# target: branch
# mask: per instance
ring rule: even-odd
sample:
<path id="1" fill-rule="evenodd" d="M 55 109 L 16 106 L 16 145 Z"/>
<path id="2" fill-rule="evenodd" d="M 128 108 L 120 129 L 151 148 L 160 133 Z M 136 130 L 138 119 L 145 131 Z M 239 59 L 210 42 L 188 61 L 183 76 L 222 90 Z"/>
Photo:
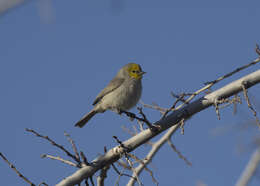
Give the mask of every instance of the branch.
<path id="1" fill-rule="evenodd" d="M 100 175 L 97 177 L 97 186 L 104 186 L 104 181 L 107 176 L 107 172 L 110 167 L 109 165 L 106 166 L 101 169 Z"/>
<path id="2" fill-rule="evenodd" d="M 28 2 L 28 0 L 1 0 L 0 3 L 0 15 L 3 14 L 7 13 L 9 11 L 13 8 L 17 7 L 23 4 L 24 3 Z"/>
<path id="3" fill-rule="evenodd" d="M 184 160 L 187 165 L 192 166 L 192 163 L 188 160 L 186 160 L 188 159 L 181 154 L 181 153 L 175 146 L 170 139 L 168 139 L 168 143 L 173 150 L 175 152 L 176 152 L 179 157 L 180 158 Z"/>
<path id="4" fill-rule="evenodd" d="M 140 174 L 145 168 L 147 164 L 149 164 L 152 159 L 156 153 L 164 143 L 168 141 L 168 139 L 170 139 L 172 135 L 178 128 L 179 124 L 170 128 L 156 143 L 154 143 L 151 149 L 147 155 L 144 159 L 142 164 L 140 163 L 135 169 L 137 175 L 141 175 Z M 131 178 L 128 183 L 127 186 L 133 186 L 136 181 L 134 178 Z"/>
<path id="5" fill-rule="evenodd" d="M 61 145 L 58 144 L 47 136 L 44 136 L 31 129 L 26 129 L 28 128 L 24 129 L 28 132 L 30 132 L 34 134 L 35 136 L 45 139 L 50 142 L 50 143 L 63 151 L 70 157 L 80 165 L 81 165 L 81 162 L 79 158 L 77 157 L 79 157 L 77 153 L 76 156 L 71 153 Z M 72 140 L 72 144 L 75 145 L 73 141 Z M 74 147 L 73 148 L 74 150 Z"/>
<path id="6" fill-rule="evenodd" d="M 177 99 L 174 103 L 172 107 L 169 109 L 162 108 L 157 105 L 149 105 L 142 103 L 144 107 L 153 108 L 151 109 L 159 110 L 162 114 L 164 118 L 170 110 L 171 111 L 172 111 L 180 109 L 186 102 L 186 104 L 190 102 L 195 96 L 202 92 L 206 90 L 209 90 L 213 85 L 237 72 L 250 66 L 253 65 L 257 64 L 260 60 L 260 58 L 257 58 L 257 59 L 247 65 L 245 65 L 232 72 L 220 77 L 216 80 L 209 82 L 206 86 L 191 94 L 186 94 L 176 95 L 172 93 L 172 96 Z M 179 128 L 181 128 L 181 133 L 184 134 L 184 130 L 183 126 L 184 122 L 182 122 L 175 126 L 171 127 L 167 133 L 162 136 L 159 140 L 159 144 L 157 144 L 157 149 L 152 148 L 148 154 L 145 159 L 147 160 L 144 165 L 141 164 L 137 167 L 138 171 L 137 170 L 138 176 L 141 172 L 145 167 L 152 159 L 154 155 L 158 150 L 166 141 L 167 137 L 168 139 L 168 143 L 171 142 L 170 138 L 173 133 Z M 220 107 L 217 105 L 224 102 L 228 102 L 229 103 L 223 106 L 225 106 L 229 105 L 233 103 L 234 105 L 234 114 L 236 111 L 236 103 L 241 103 L 240 97 L 236 94 L 235 94 L 233 99 L 229 100 L 230 99 L 215 100 L 214 104 L 218 117 L 220 117 L 219 113 L 218 112 Z M 189 161 L 185 160 L 187 159 L 181 155 L 180 152 L 176 151 L 177 150 L 172 143 L 170 143 L 170 146 L 177 152 L 178 156 L 182 159 L 189 165 L 191 165 Z M 129 179 L 128 185 L 134 185 L 135 181 L 135 180 L 131 179 L 130 181 Z M 178 101 L 182 101 L 184 103 L 179 106 L 175 108 L 178 102 Z M 256 47 L 256 53 L 260 55 L 259 50 L 260 52 L 258 45 Z M 184 98 L 185 95 L 190 96 L 186 101 Z M 242 84 L 243 92 L 245 88 Z M 255 116 L 257 121 L 258 121 L 256 115 L 253 116 Z"/>
<path id="7" fill-rule="evenodd" d="M 100 174 L 97 178 L 97 186 L 104 186 L 104 180 L 106 179 L 107 175 L 107 171 L 109 170 L 110 166 L 111 165 L 107 165 L 101 169 Z M 107 148 L 105 146 L 104 148 L 104 152 L 106 153 L 107 152 Z"/>
<path id="8" fill-rule="evenodd" d="M 221 88 L 194 101 L 185 106 L 180 109 L 175 111 L 164 118 L 156 122 L 155 125 L 161 126 L 155 131 L 147 129 L 141 132 L 140 133 L 124 142 L 123 143 L 129 153 L 152 138 L 170 127 L 175 126 L 174 130 L 178 129 L 178 124 L 182 119 L 186 119 L 199 112 L 207 108 L 215 103 L 215 100 L 219 100 L 224 99 L 236 94 L 242 90 L 242 82 L 247 82 L 247 88 L 249 88 L 260 82 L 260 69 L 254 72 Z M 57 186 L 70 186 L 78 184 L 85 179 L 92 176 L 96 172 L 101 169 L 105 166 L 117 161 L 124 150 L 126 150 L 119 146 L 116 146 L 108 151 L 105 155 L 100 156 L 92 161 L 91 165 L 85 166 L 74 173 L 70 176 L 62 180 Z"/>
<path id="9" fill-rule="evenodd" d="M 19 172 L 13 164 L 9 162 L 5 156 L 0 152 L 0 157 L 2 157 L 2 158 L 10 167 L 10 168 L 14 170 L 16 174 L 26 182 L 32 186 L 37 186 L 34 184 L 24 176 L 23 175 L 23 174 Z"/>
<path id="10" fill-rule="evenodd" d="M 249 108 L 253 113 L 254 116 L 256 120 L 257 125 L 260 127 L 260 123 L 258 117 L 257 118 L 257 113 L 253 107 L 249 99 L 248 94 L 246 87 L 246 83 L 243 82 L 242 86 L 243 90 L 244 96 L 247 102 L 247 104 Z"/>
<path id="11" fill-rule="evenodd" d="M 251 178 L 255 175 L 257 168 L 260 162 L 260 148 L 258 148 L 253 154 L 246 167 L 238 181 L 237 180 L 236 186 L 246 186 L 249 182 Z"/>
<path id="12" fill-rule="evenodd" d="M 69 165 L 72 166 L 79 168 L 80 167 L 76 164 L 68 160 L 66 160 L 60 157 L 56 156 L 48 155 L 49 154 L 45 154 L 41 155 L 41 158 L 49 158 L 49 159 L 61 161 L 61 162 Z"/>

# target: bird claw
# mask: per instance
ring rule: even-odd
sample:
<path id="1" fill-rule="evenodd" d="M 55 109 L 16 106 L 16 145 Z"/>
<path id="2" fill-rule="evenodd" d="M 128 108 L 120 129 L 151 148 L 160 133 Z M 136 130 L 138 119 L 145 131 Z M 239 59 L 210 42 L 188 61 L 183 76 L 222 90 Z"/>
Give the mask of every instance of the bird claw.
<path id="1" fill-rule="evenodd" d="M 117 112 L 119 112 L 117 113 L 121 115 L 123 112 L 125 114 L 132 120 L 137 117 L 136 116 L 134 113 L 133 113 L 122 110 L 118 110 Z"/>
<path id="2" fill-rule="evenodd" d="M 161 128 L 161 126 L 159 125 L 153 125 L 149 126 L 149 129 L 153 132 L 158 132 Z"/>

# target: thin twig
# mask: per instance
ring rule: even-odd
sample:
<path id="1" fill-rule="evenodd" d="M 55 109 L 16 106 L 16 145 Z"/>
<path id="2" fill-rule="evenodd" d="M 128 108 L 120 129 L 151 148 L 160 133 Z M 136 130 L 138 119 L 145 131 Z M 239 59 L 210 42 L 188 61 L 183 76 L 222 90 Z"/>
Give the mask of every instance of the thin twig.
<path id="1" fill-rule="evenodd" d="M 123 168 L 122 172 L 118 171 L 118 176 L 115 183 L 116 186 L 119 186 L 119 182 L 124 170 Z"/>
<path id="2" fill-rule="evenodd" d="M 182 102 L 185 104 L 187 104 L 186 100 L 184 100 L 185 94 L 184 93 L 180 95 L 176 95 L 172 92 L 171 91 L 172 96 L 176 98 L 177 98 L 171 107 L 168 109 L 166 111 L 162 116 L 161 118 L 163 118 L 161 119 L 165 118 L 170 111 L 174 111 L 177 104 L 177 103 L 181 101 Z"/>
<path id="3" fill-rule="evenodd" d="M 50 143 L 63 151 L 70 157 L 75 161 L 80 164 L 81 164 L 81 163 L 77 157 L 72 154 L 66 149 L 61 145 L 58 144 L 47 136 L 44 136 L 31 129 L 26 128 L 26 131 L 29 132 L 33 133 L 35 136 L 45 139 L 50 142 Z"/>
<path id="4" fill-rule="evenodd" d="M 164 114 L 167 109 L 165 108 L 159 107 L 156 103 L 152 103 L 152 105 L 148 104 L 143 103 L 145 102 L 140 101 L 140 102 L 143 106 L 144 107 L 154 109 L 160 111 L 161 114 Z"/>
<path id="5" fill-rule="evenodd" d="M 191 162 L 187 160 L 188 159 L 184 157 L 181 153 L 175 146 L 169 138 L 168 141 L 167 141 L 169 145 L 173 150 L 175 152 L 176 152 L 180 159 L 183 159 L 187 165 L 192 166 L 192 163 Z"/>
<path id="6" fill-rule="evenodd" d="M 85 165 L 89 165 L 89 164 L 85 155 L 81 150 L 80 154 L 81 158 L 82 158 L 83 162 Z"/>
<path id="7" fill-rule="evenodd" d="M 138 107 L 137 109 L 139 110 L 139 114 L 143 115 L 142 116 L 142 118 L 137 116 L 134 113 L 122 110 L 121 109 L 120 113 L 124 113 L 125 114 L 129 117 L 133 119 L 136 119 L 145 123 L 149 128 L 150 129 L 152 130 L 150 131 L 157 131 L 159 128 L 156 126 L 150 123 L 143 112 L 142 113 L 142 108 Z"/>
<path id="8" fill-rule="evenodd" d="M 252 111 L 254 116 L 256 120 L 257 125 L 260 127 L 260 123 L 258 117 L 257 118 L 257 113 L 253 107 L 249 99 L 248 94 L 246 87 L 246 84 L 248 83 L 244 82 L 243 81 L 242 85 L 244 96 L 247 102 L 247 104 L 249 108 L 250 110 L 251 108 L 251 112 Z"/>
<path id="9" fill-rule="evenodd" d="M 217 99 L 214 101 L 214 105 L 215 109 L 218 119 L 219 120 L 220 120 L 220 116 L 219 107 L 219 101 Z"/>
<path id="10" fill-rule="evenodd" d="M 144 122 L 149 126 L 147 127 L 152 128 L 152 124 L 151 123 L 147 118 L 145 114 L 143 112 L 142 107 L 137 107 L 138 110 L 140 115 L 143 117 L 143 122 Z"/>
<path id="11" fill-rule="evenodd" d="M 214 84 L 224 79 L 229 77 L 238 72 L 251 66 L 256 64 L 260 61 L 259 58 L 256 60 L 255 60 L 248 64 L 242 66 L 236 69 L 231 72 L 226 74 L 227 75 L 222 76 L 217 79 L 216 80 L 204 83 L 206 85 L 210 84 Z"/>
<path id="12" fill-rule="evenodd" d="M 236 186 L 244 186 L 248 185 L 253 176 L 256 175 L 258 167 L 259 167 L 260 159 L 260 148 L 258 147 L 253 154 L 252 154 L 250 159 L 246 167 L 236 184 Z"/>
<path id="13" fill-rule="evenodd" d="M 135 136 L 138 132 L 137 131 L 133 131 L 125 126 L 123 125 L 121 128 L 127 133 L 131 135 L 131 136 Z"/>
<path id="14" fill-rule="evenodd" d="M 145 170 L 149 173 L 151 177 L 153 182 L 157 185 L 159 185 L 159 183 L 155 178 L 152 171 L 147 167 L 144 161 L 140 159 L 136 156 L 130 153 L 127 153 L 128 155 L 139 163 L 141 163 L 144 167 Z"/>
<path id="15" fill-rule="evenodd" d="M 67 138 L 70 143 L 71 143 L 73 150 L 75 154 L 75 156 L 78 160 L 80 163 L 80 158 L 76 145 L 74 141 L 70 136 L 68 133 L 64 132 L 64 134 Z"/>
<path id="16" fill-rule="evenodd" d="M 130 170 L 131 170 L 131 167 L 121 159 L 117 161 L 117 164 L 125 169 Z"/>
<path id="17" fill-rule="evenodd" d="M 125 176 L 136 179 L 137 178 L 133 177 L 132 176 L 128 174 L 124 174 L 119 171 L 113 163 L 112 164 L 111 163 L 112 167 L 118 175 Z M 123 168 L 125 169 L 124 166 Z"/>
<path id="18" fill-rule="evenodd" d="M 72 166 L 79 168 L 81 168 L 81 166 L 79 166 L 79 165 L 72 162 L 68 160 L 64 160 L 63 158 L 56 156 L 58 157 L 46 154 L 44 154 L 40 156 L 42 157 L 40 158 L 49 158 L 53 160 L 56 160 L 61 161 L 61 162 L 69 165 Z"/>
<path id="19" fill-rule="evenodd" d="M 134 169 L 133 164 L 130 160 L 127 153 L 125 153 L 125 156 L 126 160 L 131 168 L 133 173 L 134 174 L 138 184 L 140 185 L 138 186 L 142 186 L 143 185 L 140 180 L 137 173 L 136 172 L 135 167 Z"/>
<path id="20" fill-rule="evenodd" d="M 260 62 L 260 57 L 256 59 L 248 64 L 245 65 L 240 67 L 233 71 L 223 76 L 222 76 L 215 80 L 208 82 L 204 83 L 205 85 L 205 86 L 198 90 L 193 93 L 192 94 L 189 98 L 186 99 L 186 103 L 184 103 L 178 106 L 176 109 L 177 110 L 181 108 L 186 104 L 190 102 L 193 98 L 202 92 L 206 90 L 208 90 L 214 85 L 224 79 L 231 76 L 232 75 L 244 69 L 256 64 Z"/>
<path id="21" fill-rule="evenodd" d="M 13 164 L 9 162 L 7 158 L 0 152 L 0 155 L 4 161 L 8 164 L 11 169 L 15 171 L 16 174 L 20 177 L 26 182 L 32 186 L 36 186 L 36 185 L 26 178 L 23 174 L 19 172 Z"/>
<path id="22" fill-rule="evenodd" d="M 184 135 L 184 127 L 185 123 L 183 118 L 180 122 L 180 124 L 181 134 Z"/>
<path id="23" fill-rule="evenodd" d="M 104 186 L 104 180 L 106 179 L 107 175 L 107 171 L 109 170 L 110 166 L 108 165 L 106 166 L 104 166 L 101 170 L 99 176 L 97 178 L 97 186 Z"/>
<path id="24" fill-rule="evenodd" d="M 135 172 L 135 168 L 134 168 L 132 163 L 129 158 L 128 155 L 127 150 L 128 152 L 128 148 L 124 146 L 124 144 L 115 136 L 112 137 L 117 141 L 117 144 L 118 142 L 121 148 L 122 146 L 123 150 L 123 155 L 124 155 L 126 160 L 131 168 L 132 172 L 133 170 L 133 174 L 134 174 L 137 181 L 140 186 L 143 185 L 140 180 L 137 173 Z"/>

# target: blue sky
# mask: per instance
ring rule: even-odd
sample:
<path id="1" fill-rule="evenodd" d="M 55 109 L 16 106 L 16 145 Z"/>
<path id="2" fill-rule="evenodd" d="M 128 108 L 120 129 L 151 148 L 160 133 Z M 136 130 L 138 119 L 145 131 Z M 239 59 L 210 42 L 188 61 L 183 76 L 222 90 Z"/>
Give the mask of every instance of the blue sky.
<path id="1" fill-rule="evenodd" d="M 76 170 L 75 169 L 54 161 L 40 158 L 41 153 L 66 157 L 58 149 L 26 132 L 24 128 L 32 128 L 45 135 L 70 148 L 63 134 L 64 130 L 71 135 L 90 160 L 103 152 L 103 146 L 110 148 L 117 145 L 111 136 L 116 135 L 123 141 L 131 137 L 121 129 L 122 124 L 130 128 L 135 123 L 110 111 L 96 116 L 88 125 L 81 129 L 75 128 L 73 124 L 92 108 L 92 103 L 95 97 L 123 65 L 129 62 L 138 62 L 147 73 L 144 77 L 142 101 L 148 104 L 155 102 L 163 107 L 169 107 L 173 102 L 170 92 L 192 92 L 203 86 L 204 82 L 212 80 L 249 62 L 257 57 L 254 51 L 255 44 L 260 42 L 259 8 L 260 2 L 256 0 L 246 1 L 239 0 L 223 1 L 190 0 L 180 1 L 157 1 L 153 0 L 133 1 L 118 0 L 100 1 L 68 1 L 30 1 L 22 6 L 12 10 L 0 18 L 0 83 L 1 87 L 0 100 L 0 143 L 1 151 L 29 178 L 35 183 L 46 182 L 52 186 Z M 195 185 L 200 181 L 210 186 L 233 185 L 239 177 L 255 147 L 252 143 L 258 132 L 256 127 L 243 128 L 242 124 L 253 120 L 252 114 L 244 104 L 239 106 L 238 115 L 232 116 L 232 108 L 221 109 L 221 121 L 217 119 L 214 108 L 199 113 L 187 122 L 184 136 L 177 132 L 173 137 L 173 143 L 194 165 L 190 168 L 173 152 L 167 144 L 160 150 L 149 167 L 160 185 L 171 185 L 186 186 Z M 0 169 L 6 175 L 0 179 L 7 186 L 26 185 L 5 163 Z M 214 88 L 217 88 L 258 69 L 258 64 L 224 81 Z M 255 102 L 256 107 L 260 113 L 259 84 L 248 91 Z M 155 111 L 143 109 L 151 121 L 156 121 L 161 116 Z M 108 173 L 107 185 L 113 185 L 118 177 L 112 169 Z M 140 178 L 145 185 L 153 185 L 152 179 L 145 171 Z M 133 152 L 141 157 L 148 151 L 150 147 L 142 147 Z M 259 179 L 253 178 L 251 186 L 259 184 Z M 123 177 L 119 185 L 124 185 L 128 179 Z"/>

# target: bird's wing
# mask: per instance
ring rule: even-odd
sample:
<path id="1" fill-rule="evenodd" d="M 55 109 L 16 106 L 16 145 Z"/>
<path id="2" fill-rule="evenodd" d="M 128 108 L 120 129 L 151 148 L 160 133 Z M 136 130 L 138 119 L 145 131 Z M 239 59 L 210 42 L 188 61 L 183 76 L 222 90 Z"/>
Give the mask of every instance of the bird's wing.
<path id="1" fill-rule="evenodd" d="M 122 78 L 115 77 L 115 78 L 111 80 L 107 86 L 100 92 L 96 98 L 93 103 L 93 105 L 96 105 L 104 96 L 118 88 L 124 81 L 124 79 Z"/>

